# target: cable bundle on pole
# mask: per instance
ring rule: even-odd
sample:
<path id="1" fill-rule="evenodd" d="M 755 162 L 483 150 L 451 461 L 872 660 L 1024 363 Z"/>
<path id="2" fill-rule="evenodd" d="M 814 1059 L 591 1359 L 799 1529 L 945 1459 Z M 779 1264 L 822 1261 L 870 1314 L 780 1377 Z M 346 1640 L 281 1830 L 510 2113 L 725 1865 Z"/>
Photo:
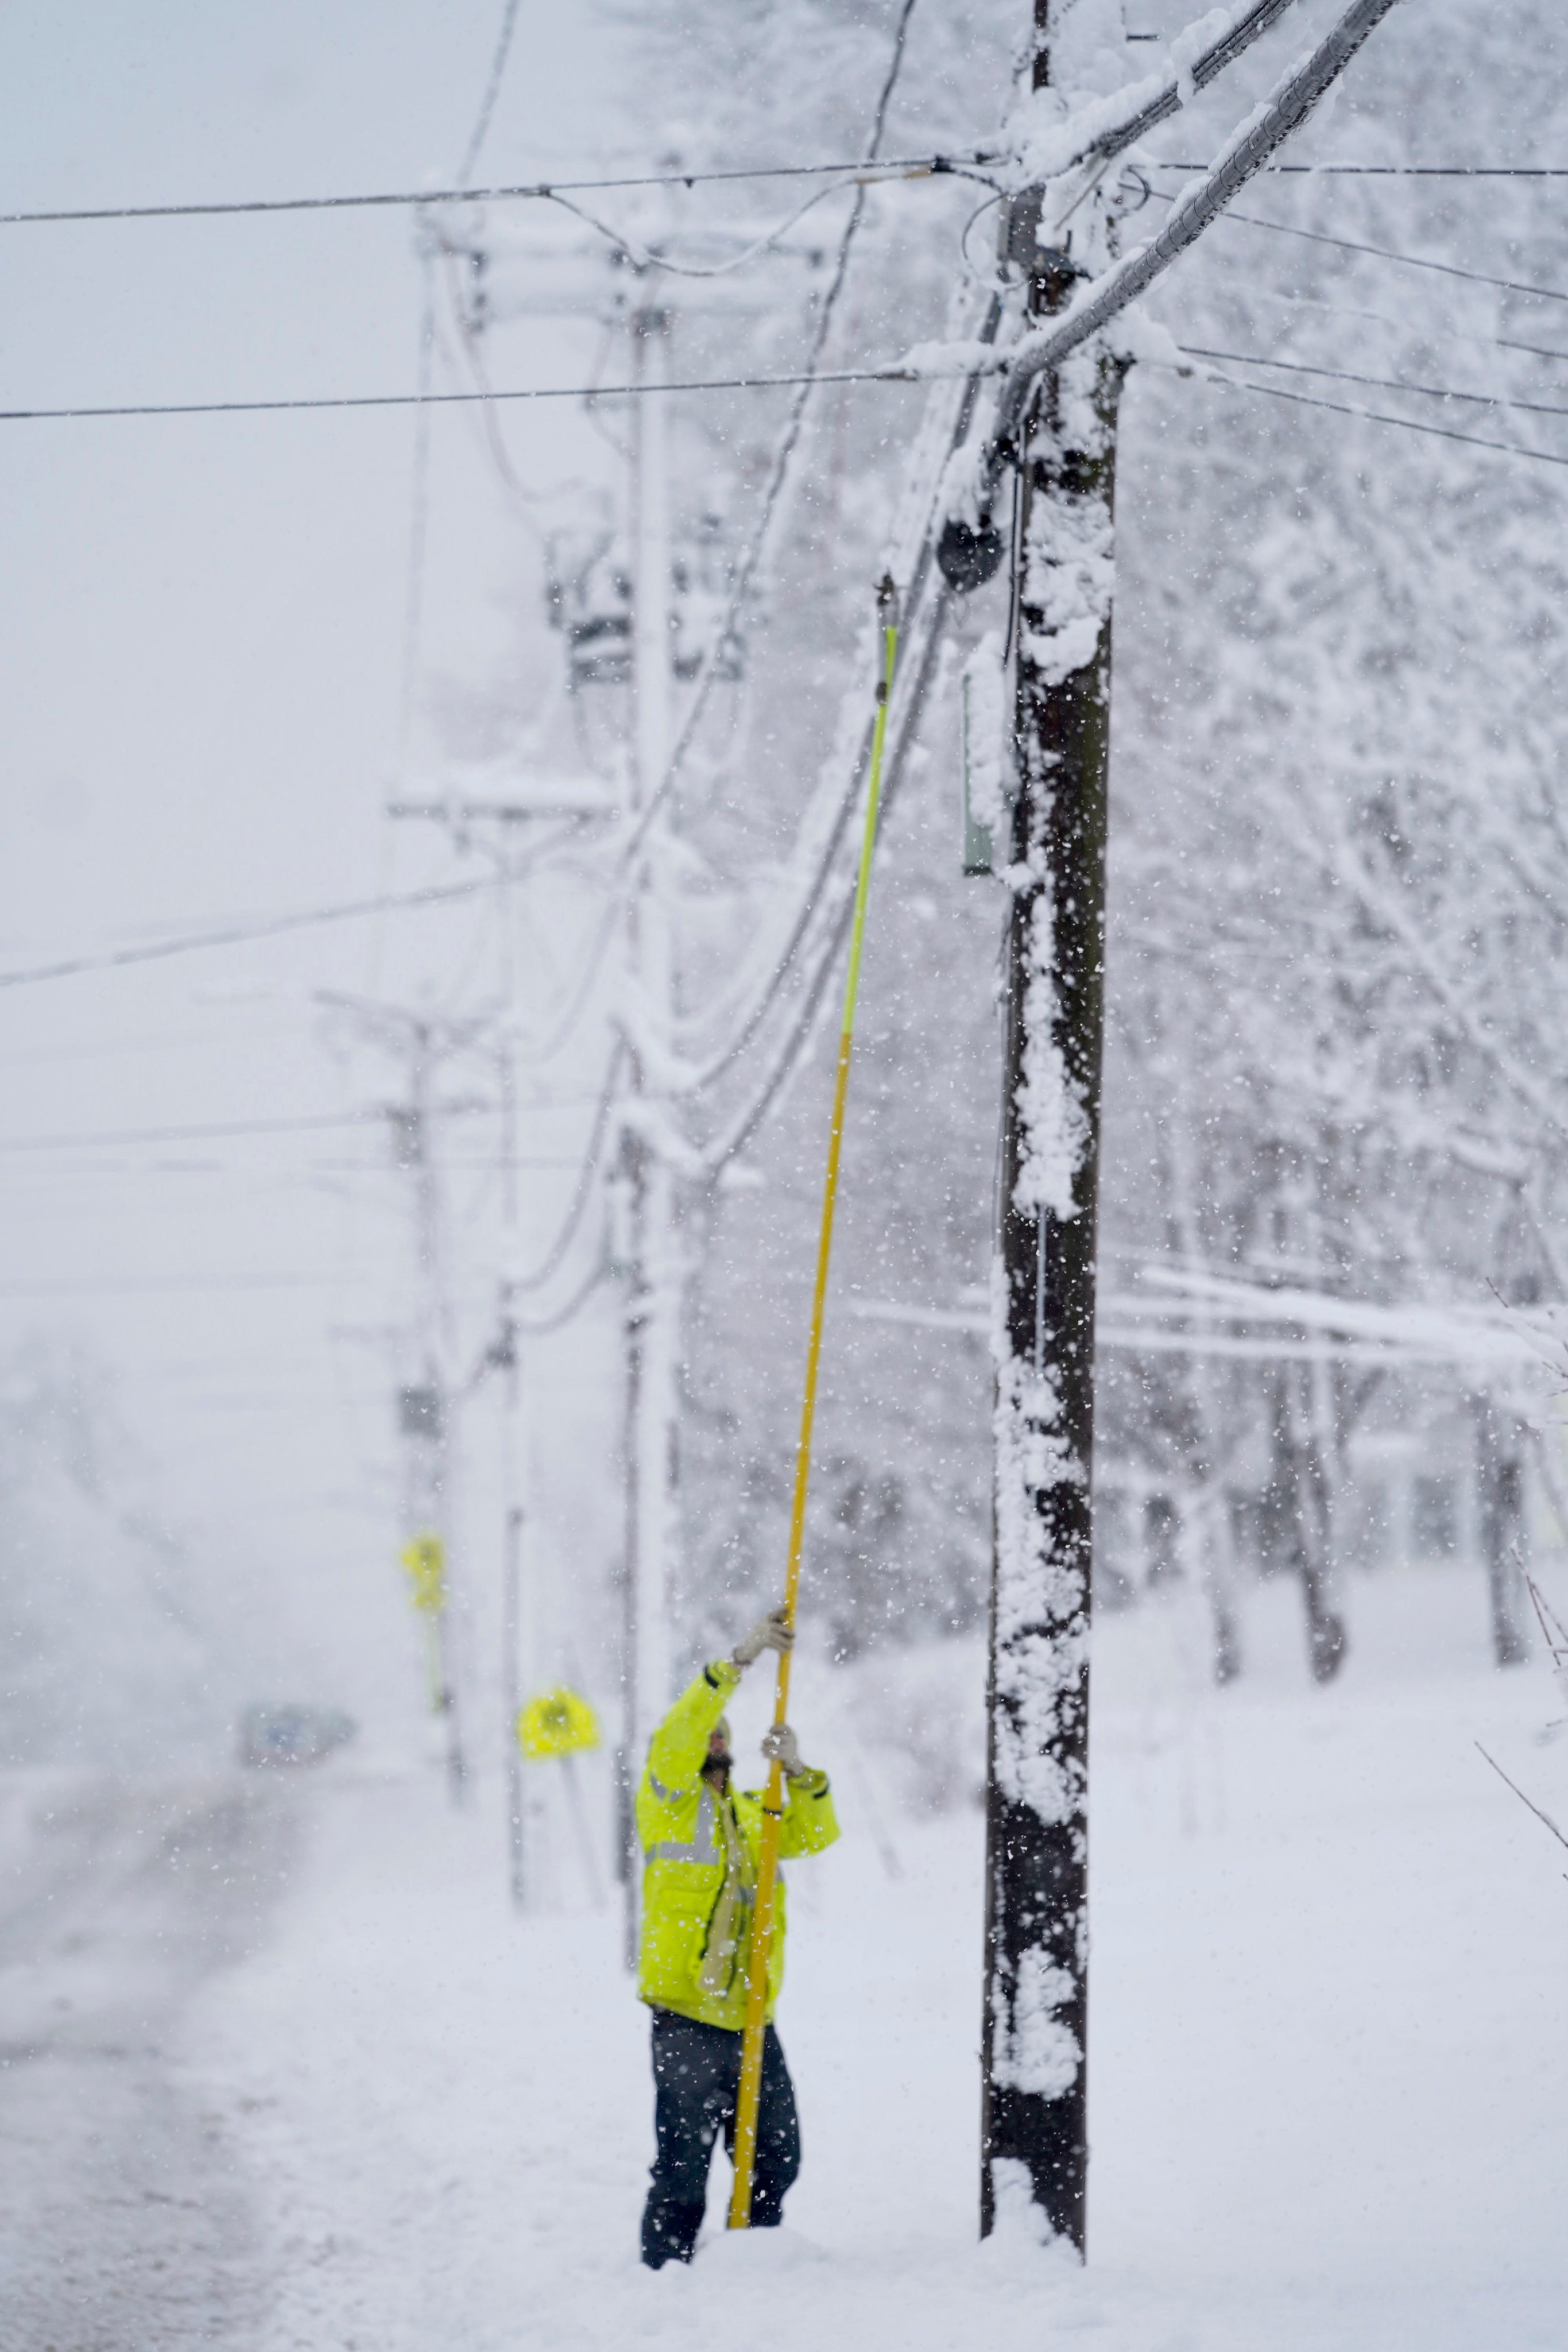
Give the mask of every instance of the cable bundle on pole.
<path id="1" fill-rule="evenodd" d="M 830 1134 L 792 1506 L 784 1601 L 785 1619 L 793 1629 L 798 1601 L 824 1312 L 869 887 L 875 845 L 888 708 L 897 652 L 898 606 L 891 577 L 880 584 L 877 596 L 883 667 L 876 691 L 876 709 Z M 732 2230 L 749 2227 L 783 1801 L 782 1766 L 774 1759 L 767 1783 L 748 1963 L 747 2001 L 736 2115 L 733 2189 L 727 2224 Z M 791 1657 L 787 1649 L 779 1657 L 774 1718 L 776 1727 L 787 1721 Z"/>

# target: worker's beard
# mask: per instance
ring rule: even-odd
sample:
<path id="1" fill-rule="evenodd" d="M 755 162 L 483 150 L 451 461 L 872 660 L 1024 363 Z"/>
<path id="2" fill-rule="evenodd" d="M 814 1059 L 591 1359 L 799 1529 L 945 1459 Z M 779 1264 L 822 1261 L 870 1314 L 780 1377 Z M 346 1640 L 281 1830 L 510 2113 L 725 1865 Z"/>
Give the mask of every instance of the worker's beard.
<path id="1" fill-rule="evenodd" d="M 716 1754 L 710 1752 L 701 1767 L 702 1777 L 714 1784 L 721 1795 L 725 1793 L 733 1760 L 732 1755 L 727 1751 Z"/>

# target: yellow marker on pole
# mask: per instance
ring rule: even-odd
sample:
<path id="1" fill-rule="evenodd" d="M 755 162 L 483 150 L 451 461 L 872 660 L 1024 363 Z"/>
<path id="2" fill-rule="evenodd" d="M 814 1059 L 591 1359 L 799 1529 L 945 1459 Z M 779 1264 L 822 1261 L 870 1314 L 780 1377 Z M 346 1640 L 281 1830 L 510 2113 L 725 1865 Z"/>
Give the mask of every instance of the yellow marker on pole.
<path id="1" fill-rule="evenodd" d="M 784 1603 L 786 1620 L 793 1627 L 799 1589 L 821 1339 L 866 909 L 877 826 L 888 709 L 897 648 L 897 599 L 893 580 L 885 577 L 876 593 L 884 656 L 877 699 L 830 1137 L 791 1515 Z M 782 1769 L 776 1760 L 770 1767 L 766 1793 L 748 1961 L 747 2004 L 737 2105 L 733 2186 L 727 2227 L 739 2230 L 749 2226 L 766 2020 L 768 1962 L 771 1951 L 782 1803 Z M 787 1651 L 779 1657 L 774 1723 L 787 1721 L 791 1658 Z"/>
<path id="2" fill-rule="evenodd" d="M 417 1612 L 433 1616 L 444 1610 L 446 1596 L 444 1545 L 439 1536 L 431 1532 L 421 1532 L 404 1547 L 400 1556 L 402 1564 L 410 1580 L 412 1602 Z"/>
<path id="3" fill-rule="evenodd" d="M 447 1600 L 444 1545 L 440 1536 L 428 1530 L 416 1534 L 400 1553 L 401 1563 L 410 1580 L 410 1597 L 413 1607 L 424 1621 L 426 1666 L 432 1712 L 439 1715 L 447 1709 L 448 1696 L 443 1654 L 442 1624 Z"/>

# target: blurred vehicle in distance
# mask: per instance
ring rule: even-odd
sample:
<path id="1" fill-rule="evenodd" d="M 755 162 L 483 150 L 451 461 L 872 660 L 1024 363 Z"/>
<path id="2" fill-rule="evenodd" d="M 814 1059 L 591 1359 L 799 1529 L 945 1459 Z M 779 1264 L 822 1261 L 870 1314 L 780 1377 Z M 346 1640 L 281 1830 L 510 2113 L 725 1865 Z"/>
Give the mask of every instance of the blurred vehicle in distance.
<path id="1" fill-rule="evenodd" d="M 247 1706 L 241 1715 L 237 1744 L 238 1762 L 246 1768 L 317 1764 L 357 1737 L 358 1727 L 353 1717 L 341 1709 L 289 1705 L 257 1705 Z"/>

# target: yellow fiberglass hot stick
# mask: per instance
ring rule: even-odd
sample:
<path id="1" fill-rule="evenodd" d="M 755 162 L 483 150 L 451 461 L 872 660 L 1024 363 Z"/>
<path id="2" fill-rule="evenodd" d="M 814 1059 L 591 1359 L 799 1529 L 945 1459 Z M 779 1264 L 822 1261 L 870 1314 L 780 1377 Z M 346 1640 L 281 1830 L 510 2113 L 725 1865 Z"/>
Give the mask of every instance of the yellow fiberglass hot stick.
<path id="1" fill-rule="evenodd" d="M 883 640 L 883 676 L 879 680 L 827 1162 L 790 1524 L 784 1604 L 787 1620 L 793 1627 L 799 1588 L 824 1312 L 869 884 L 877 830 L 888 708 L 897 649 L 897 596 L 890 576 L 878 586 L 877 605 Z M 736 2116 L 733 2189 L 727 2223 L 732 2230 L 749 2227 L 780 1832 L 783 1774 L 777 1759 L 770 1766 L 765 1798 L 748 1964 L 747 2000 Z M 774 1724 L 787 1721 L 791 1658 L 787 1651 L 779 1657 Z"/>

